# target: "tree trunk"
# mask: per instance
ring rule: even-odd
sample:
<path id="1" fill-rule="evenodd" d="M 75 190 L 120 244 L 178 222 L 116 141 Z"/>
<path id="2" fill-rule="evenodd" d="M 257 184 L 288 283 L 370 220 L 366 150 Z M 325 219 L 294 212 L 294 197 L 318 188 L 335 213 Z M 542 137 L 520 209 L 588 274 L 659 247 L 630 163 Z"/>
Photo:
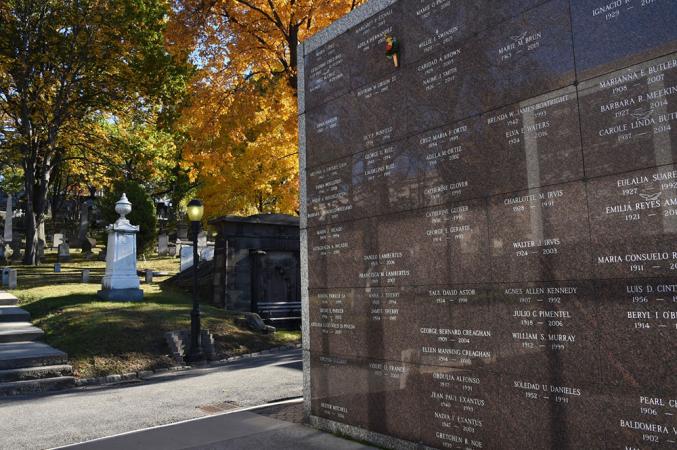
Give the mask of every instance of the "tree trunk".
<path id="1" fill-rule="evenodd" d="M 39 238 L 38 229 L 44 221 L 48 202 L 49 174 L 48 170 L 34 170 L 35 166 L 29 163 L 25 165 L 25 169 L 33 168 L 33 170 L 25 170 L 26 207 L 25 222 L 26 235 L 25 250 L 23 261 L 24 265 L 40 265 L 40 256 L 38 250 L 38 244 Z"/>
<path id="2" fill-rule="evenodd" d="M 37 265 L 39 264 L 37 252 L 37 235 L 38 224 L 36 215 L 32 212 L 28 212 L 28 207 L 24 219 L 26 234 L 25 251 L 23 261 L 24 265 Z"/>
<path id="3" fill-rule="evenodd" d="M 297 70 L 298 60 L 297 56 L 298 46 L 298 26 L 290 27 L 290 35 L 288 41 L 289 48 L 290 54 L 290 75 L 288 78 L 288 83 L 290 87 L 294 90 L 294 94 L 298 96 L 298 75 Z"/>

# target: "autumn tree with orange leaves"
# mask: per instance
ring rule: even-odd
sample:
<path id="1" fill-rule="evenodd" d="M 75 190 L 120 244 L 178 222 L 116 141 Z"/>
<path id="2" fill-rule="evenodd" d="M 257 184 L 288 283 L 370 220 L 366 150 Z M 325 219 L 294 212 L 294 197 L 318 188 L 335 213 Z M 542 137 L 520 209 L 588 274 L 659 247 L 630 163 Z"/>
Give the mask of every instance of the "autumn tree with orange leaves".
<path id="1" fill-rule="evenodd" d="M 182 112 L 177 128 L 186 136 L 183 151 L 184 162 L 193 168 L 200 184 L 200 195 L 205 200 L 207 214 L 211 217 L 226 214 L 248 214 L 272 212 L 298 213 L 297 68 L 297 45 L 301 42 L 364 2 L 356 0 L 176 0 L 167 36 L 169 48 L 180 56 L 190 55 L 199 69 L 192 81 L 188 96 L 189 102 Z"/>

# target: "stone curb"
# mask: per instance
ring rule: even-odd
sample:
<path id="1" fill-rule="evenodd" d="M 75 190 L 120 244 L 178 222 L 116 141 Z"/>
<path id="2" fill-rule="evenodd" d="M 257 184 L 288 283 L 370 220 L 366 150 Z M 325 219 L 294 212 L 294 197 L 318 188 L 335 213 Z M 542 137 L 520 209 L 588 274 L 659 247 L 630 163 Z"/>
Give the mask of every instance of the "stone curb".
<path id="1" fill-rule="evenodd" d="M 176 366 L 168 368 L 162 368 L 154 370 L 150 370 L 110 375 L 102 377 L 75 379 L 75 387 L 113 385 L 128 381 L 146 380 L 155 375 L 179 372 L 202 368 L 220 367 L 236 361 L 251 358 L 261 357 L 286 351 L 302 348 L 302 344 L 289 344 L 258 352 L 235 356 L 216 361 L 212 361 L 205 365 L 200 367 L 184 366 Z"/>

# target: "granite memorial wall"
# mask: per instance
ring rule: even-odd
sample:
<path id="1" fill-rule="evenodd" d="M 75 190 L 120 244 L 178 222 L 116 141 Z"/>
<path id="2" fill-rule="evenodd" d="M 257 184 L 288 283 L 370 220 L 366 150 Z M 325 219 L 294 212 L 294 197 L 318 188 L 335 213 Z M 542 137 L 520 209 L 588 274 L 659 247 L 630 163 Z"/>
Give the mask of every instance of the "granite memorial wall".
<path id="1" fill-rule="evenodd" d="M 300 45 L 299 121 L 301 154 L 305 388 L 307 413 L 313 425 L 393 448 L 490 449 L 677 449 L 677 86 L 677 1 L 671 0 L 373 0 Z M 385 53 L 387 35 L 399 42 L 399 68 Z"/>

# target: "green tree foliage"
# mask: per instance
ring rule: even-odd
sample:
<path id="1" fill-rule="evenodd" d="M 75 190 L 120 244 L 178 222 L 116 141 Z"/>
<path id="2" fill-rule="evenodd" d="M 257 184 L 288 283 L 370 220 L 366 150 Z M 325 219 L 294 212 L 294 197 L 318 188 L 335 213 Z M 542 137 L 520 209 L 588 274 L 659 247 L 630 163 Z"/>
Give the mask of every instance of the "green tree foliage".
<path id="1" fill-rule="evenodd" d="M 15 166 L 8 165 L 0 169 L 0 189 L 6 193 L 11 194 L 17 194 L 23 189 L 23 170 Z"/>
<path id="2" fill-rule="evenodd" d="M 140 225 L 140 230 L 137 236 L 137 254 L 151 254 L 157 239 L 157 216 L 154 202 L 150 196 L 140 184 L 134 181 L 128 180 L 116 182 L 113 187 L 104 197 L 99 200 L 99 206 L 102 216 L 108 224 L 113 224 L 119 217 L 115 211 L 115 204 L 121 197 L 124 192 L 128 199 L 132 204 L 132 212 L 127 217 L 133 225 Z"/>
<path id="3" fill-rule="evenodd" d="M 87 161 L 90 153 L 100 142 L 93 138 L 100 123 L 96 118 L 105 113 L 115 115 L 128 110 L 130 106 L 147 110 L 172 104 L 184 87 L 189 65 L 183 61 L 178 61 L 164 48 L 164 33 L 170 10 L 169 0 L 2 0 L 0 4 L 0 154 L 0 160 L 17 160 L 25 171 L 24 185 L 27 204 L 25 219 L 26 241 L 25 263 L 37 264 L 37 228 L 44 220 L 47 209 L 47 196 L 56 174 L 65 162 L 76 160 Z"/>

